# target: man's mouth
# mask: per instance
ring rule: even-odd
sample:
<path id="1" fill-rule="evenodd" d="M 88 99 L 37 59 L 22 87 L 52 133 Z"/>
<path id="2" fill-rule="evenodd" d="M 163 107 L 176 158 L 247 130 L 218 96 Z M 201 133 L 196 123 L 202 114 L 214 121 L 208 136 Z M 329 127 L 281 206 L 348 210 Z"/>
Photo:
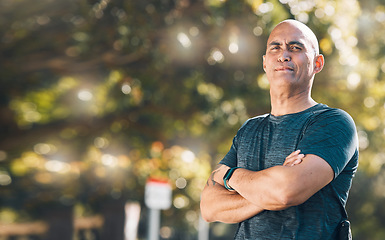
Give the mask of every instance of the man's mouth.
<path id="1" fill-rule="evenodd" d="M 279 66 L 281 67 L 277 67 L 276 66 L 275 71 L 281 71 L 285 72 L 286 71 L 290 71 L 291 72 L 295 70 L 291 67 L 285 66 Z"/>

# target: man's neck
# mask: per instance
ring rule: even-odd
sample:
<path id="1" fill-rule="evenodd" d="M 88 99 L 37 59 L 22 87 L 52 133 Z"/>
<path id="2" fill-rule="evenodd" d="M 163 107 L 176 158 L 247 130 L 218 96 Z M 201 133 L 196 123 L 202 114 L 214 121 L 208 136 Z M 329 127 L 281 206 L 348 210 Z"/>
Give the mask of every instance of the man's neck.
<path id="1" fill-rule="evenodd" d="M 275 95 L 271 95 L 271 114 L 275 116 L 281 116 L 283 115 L 295 113 L 303 111 L 317 104 L 317 102 L 312 99 L 310 95 L 311 94 L 297 94 L 299 95 L 289 96 L 282 95 L 280 96 Z"/>

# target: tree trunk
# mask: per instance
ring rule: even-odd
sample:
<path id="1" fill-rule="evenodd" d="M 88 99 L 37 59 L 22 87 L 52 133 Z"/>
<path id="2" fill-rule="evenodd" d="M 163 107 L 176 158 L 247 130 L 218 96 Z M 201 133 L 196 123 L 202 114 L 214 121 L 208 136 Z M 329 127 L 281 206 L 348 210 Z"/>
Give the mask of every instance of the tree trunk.
<path id="1" fill-rule="evenodd" d="M 73 225 L 73 206 L 61 206 L 59 207 L 55 207 L 47 209 L 45 213 L 44 217 L 47 222 L 49 226 L 47 234 L 44 236 L 43 240 L 68 240 L 73 239 L 73 234 L 74 230 Z"/>
<path id="2" fill-rule="evenodd" d="M 124 235 L 125 213 L 125 209 L 124 211 L 125 202 L 122 198 L 117 200 L 111 200 L 105 202 L 102 208 L 102 213 L 104 217 L 104 222 L 101 234 L 101 240 L 124 240 Z"/>

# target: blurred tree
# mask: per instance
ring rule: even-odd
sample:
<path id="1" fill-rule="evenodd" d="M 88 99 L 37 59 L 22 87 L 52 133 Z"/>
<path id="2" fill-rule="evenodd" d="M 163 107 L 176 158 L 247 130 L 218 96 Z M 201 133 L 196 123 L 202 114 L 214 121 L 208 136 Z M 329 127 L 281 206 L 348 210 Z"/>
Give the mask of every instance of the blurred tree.
<path id="1" fill-rule="evenodd" d="M 384 200 L 383 190 L 385 114 L 384 104 L 385 88 L 383 81 L 385 69 L 384 42 L 385 7 L 381 1 L 321 0 L 246 0 L 241 2 L 233 0 L 163 0 L 159 1 L 87 0 L 70 0 L 64 1 L 42 0 L 38 2 L 3 0 L 0 4 L 0 84 L 0 167 L 1 203 L 3 212 L 19 208 L 18 215 L 0 214 L 0 221 L 18 221 L 41 216 L 42 209 L 57 206 L 72 206 L 79 202 L 89 206 L 95 212 L 104 212 L 108 202 L 129 200 L 143 201 L 143 191 L 146 180 L 150 176 L 170 179 L 174 187 L 173 208 L 164 212 L 164 225 L 163 238 L 194 239 L 199 213 L 199 195 L 212 166 L 227 152 L 236 131 L 248 117 L 270 112 L 268 85 L 262 69 L 262 57 L 269 32 L 274 25 L 287 18 L 295 18 L 308 24 L 319 38 L 321 51 L 326 57 L 326 68 L 317 76 L 313 92 L 315 100 L 347 110 L 356 121 L 359 131 L 361 155 L 359 172 L 353 186 L 348 206 L 355 239 L 383 239 L 385 235 L 384 214 L 380 209 Z"/>

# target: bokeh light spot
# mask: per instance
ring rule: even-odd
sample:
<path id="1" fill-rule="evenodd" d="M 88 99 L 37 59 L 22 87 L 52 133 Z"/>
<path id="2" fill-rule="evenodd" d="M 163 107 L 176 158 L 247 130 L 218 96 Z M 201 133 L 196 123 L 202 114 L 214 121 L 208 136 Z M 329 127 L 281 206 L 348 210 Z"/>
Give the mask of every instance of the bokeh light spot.
<path id="1" fill-rule="evenodd" d="M 0 150 L 0 161 L 3 161 L 7 159 L 7 153 L 4 151 Z"/>
<path id="2" fill-rule="evenodd" d="M 193 162 L 195 158 L 195 154 L 192 151 L 186 150 L 182 152 L 181 157 L 184 162 Z"/>
<path id="3" fill-rule="evenodd" d="M 45 167 L 48 171 L 53 172 L 61 173 L 65 173 L 69 172 L 71 167 L 70 166 L 69 164 L 58 160 L 50 160 L 45 163 Z"/>
<path id="4" fill-rule="evenodd" d="M 189 38 L 185 33 L 181 32 L 182 33 L 178 33 L 177 38 L 179 42 L 180 42 L 183 47 L 187 48 L 191 47 L 192 44 L 190 39 Z"/>
<path id="5" fill-rule="evenodd" d="M 0 185 L 5 186 L 11 184 L 12 180 L 9 174 L 7 173 L 9 172 L 4 171 L 0 171 Z"/>
<path id="6" fill-rule="evenodd" d="M 101 161 L 104 165 L 112 167 L 116 166 L 118 162 L 118 159 L 116 157 L 109 154 L 104 154 L 101 159 Z"/>
<path id="7" fill-rule="evenodd" d="M 175 183 L 177 188 L 182 189 L 183 189 L 187 186 L 187 182 L 185 178 L 178 178 Z"/>
<path id="8" fill-rule="evenodd" d="M 88 90 L 82 90 L 78 92 L 78 95 L 77 95 L 80 100 L 85 101 L 89 101 L 93 98 L 93 94 Z"/>
<path id="9" fill-rule="evenodd" d="M 131 87 L 128 83 L 126 83 L 122 85 L 121 90 L 125 95 L 126 93 L 126 95 L 131 93 L 132 88 Z"/>

